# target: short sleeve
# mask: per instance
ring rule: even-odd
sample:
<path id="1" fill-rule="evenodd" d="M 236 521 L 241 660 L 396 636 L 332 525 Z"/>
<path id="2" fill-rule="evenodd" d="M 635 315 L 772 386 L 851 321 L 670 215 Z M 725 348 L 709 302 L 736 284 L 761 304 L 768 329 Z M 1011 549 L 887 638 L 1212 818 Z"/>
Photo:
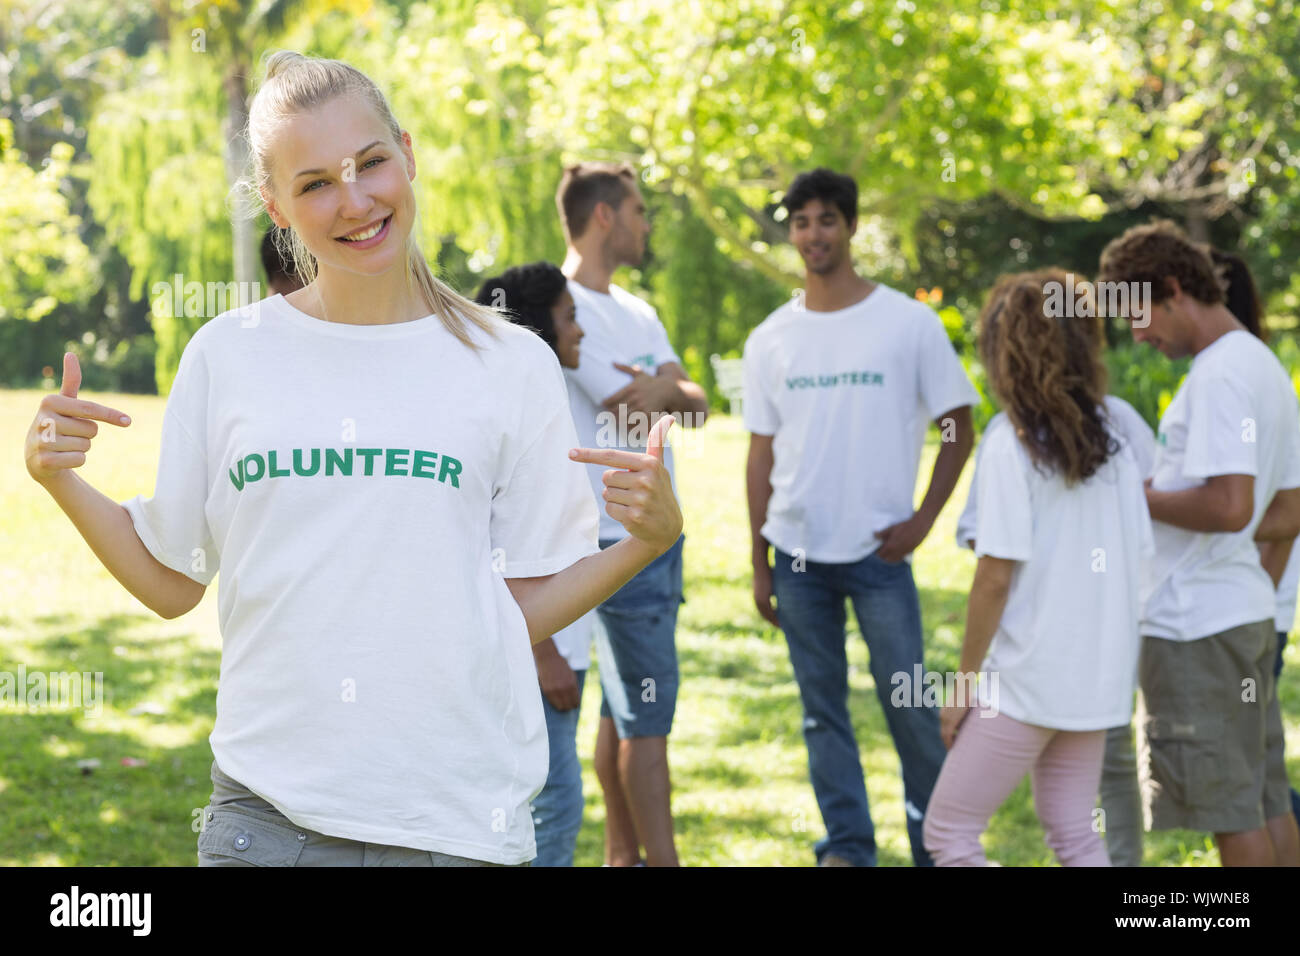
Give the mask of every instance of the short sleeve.
<path id="1" fill-rule="evenodd" d="M 1183 463 L 1183 475 L 1191 480 L 1231 474 L 1258 476 L 1259 469 L 1257 436 L 1258 420 L 1256 405 L 1247 387 L 1232 378 L 1223 375 L 1197 382 L 1190 395 L 1187 415 L 1188 427 Z"/>
<path id="2" fill-rule="evenodd" d="M 205 444 L 208 377 L 205 363 L 193 339 L 183 354 L 164 413 L 158 469 L 152 497 L 140 495 L 121 503 L 130 515 L 137 534 L 149 552 L 162 564 L 207 587 L 219 570 L 220 556 L 207 520 L 206 509 L 209 487 L 208 464 Z"/>
<path id="3" fill-rule="evenodd" d="M 579 445 L 558 362 L 548 348 L 544 351 L 551 367 L 537 386 L 542 393 L 521 418 L 521 432 L 512 443 L 523 449 L 517 454 L 506 454 L 492 499 L 489 534 L 493 551 L 502 555 L 505 578 L 551 575 L 598 551 L 597 536 L 599 517 L 585 465 L 568 458 L 569 450 Z"/>
<path id="4" fill-rule="evenodd" d="M 761 346 L 752 333 L 745 343 L 742 362 L 743 382 L 742 415 L 745 428 L 752 433 L 767 436 L 775 435 L 780 423 L 777 409 L 766 389 L 761 363 L 763 356 Z"/>
<path id="5" fill-rule="evenodd" d="M 666 330 L 653 307 L 649 307 L 649 314 L 652 318 L 654 323 L 653 337 L 654 341 L 654 354 L 656 358 L 656 367 L 666 364 L 674 363 L 681 366 L 681 360 L 675 351 L 671 343 Z"/>
<path id="6" fill-rule="evenodd" d="M 918 338 L 920 351 L 918 358 L 920 397 L 930 420 L 934 420 L 947 411 L 964 406 L 973 406 L 979 404 L 979 396 L 969 379 L 939 317 L 931 308 L 918 309 L 917 318 L 922 325 Z"/>
<path id="7" fill-rule="evenodd" d="M 1286 489 L 1300 487 L 1300 433 L 1295 416 L 1288 415 L 1283 417 L 1283 428 L 1287 433 L 1287 450 L 1284 454 L 1287 462 L 1279 488 Z"/>
<path id="8" fill-rule="evenodd" d="M 988 556 L 1025 562 L 1032 557 L 1033 541 L 1033 527 L 1030 493 L 1023 456 L 1013 429 L 1008 423 L 1005 427 L 987 430 L 975 477 L 977 496 L 977 511 L 975 525 L 975 552 L 977 556 Z"/>

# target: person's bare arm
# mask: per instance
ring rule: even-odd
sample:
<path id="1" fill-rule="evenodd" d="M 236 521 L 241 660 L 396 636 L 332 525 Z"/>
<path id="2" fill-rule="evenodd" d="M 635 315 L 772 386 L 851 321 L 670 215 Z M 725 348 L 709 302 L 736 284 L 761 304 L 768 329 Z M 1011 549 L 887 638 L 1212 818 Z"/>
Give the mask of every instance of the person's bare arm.
<path id="1" fill-rule="evenodd" d="M 928 534 L 955 487 L 974 443 L 973 428 L 970 406 L 962 406 L 947 412 L 934 421 L 941 431 L 942 438 L 927 491 L 920 506 L 909 518 L 874 533 L 882 542 L 875 553 L 883 560 L 893 562 L 901 561 L 918 546 Z"/>
<path id="2" fill-rule="evenodd" d="M 1005 607 L 1017 562 L 985 555 L 979 558 L 969 595 L 964 638 L 960 657 L 959 672 L 963 674 L 978 673 L 999 626 Z M 972 700 L 951 700 L 946 702 L 940 717 L 941 736 L 946 747 L 951 748 L 960 725 L 976 702 Z"/>
<path id="3" fill-rule="evenodd" d="M 1248 526 L 1254 510 L 1254 479 L 1252 475 L 1233 474 L 1209 477 L 1203 485 L 1176 491 L 1162 491 L 1152 488 L 1150 478 L 1146 484 L 1146 495 L 1151 519 L 1192 531 L 1216 533 L 1230 533 L 1239 531 Z"/>
<path id="4" fill-rule="evenodd" d="M 1291 539 L 1257 541 L 1257 546 L 1260 553 L 1261 565 L 1269 576 L 1275 589 L 1279 586 L 1291 554 L 1295 539 Z"/>
<path id="5" fill-rule="evenodd" d="M 1255 541 L 1290 541 L 1300 535 L 1300 488 L 1279 489 L 1267 508 L 1255 533 Z"/>
<path id="6" fill-rule="evenodd" d="M 130 515 L 124 507 L 101 493 L 78 475 L 67 472 L 42 484 L 69 518 L 105 568 L 133 595 L 143 604 L 162 618 L 173 619 L 190 611 L 201 601 L 206 589 L 203 585 L 159 562 L 148 550 L 140 539 Z"/>
<path id="7" fill-rule="evenodd" d="M 603 477 L 607 513 L 629 530 L 629 536 L 608 548 L 584 558 L 553 575 L 507 579 L 506 583 L 525 617 L 532 644 L 546 640 L 607 599 L 658 556 L 669 550 L 681 535 L 683 521 L 663 459 L 663 443 L 675 419 L 664 416 L 652 429 L 645 454 L 614 450 L 576 449 L 570 454 L 571 460 L 609 466 Z"/>
<path id="8" fill-rule="evenodd" d="M 751 434 L 746 469 L 746 487 L 750 526 L 753 575 L 753 595 L 756 608 L 762 617 L 770 623 L 779 627 L 779 620 L 772 603 L 772 568 L 769 557 L 769 544 L 760 531 L 765 522 L 772 490 L 770 477 L 774 462 L 773 442 L 774 436 Z"/>
<path id="9" fill-rule="evenodd" d="M 25 461 L 30 476 L 43 486 L 70 519 L 100 561 L 125 588 L 155 613 L 169 619 L 182 615 L 198 604 L 206 590 L 203 585 L 159 562 L 141 542 L 127 509 L 98 491 L 71 470 L 83 465 L 100 421 L 119 427 L 129 426 L 129 418 L 119 411 L 76 397 L 82 380 L 78 361 L 73 353 L 65 353 L 61 392 L 44 396 L 25 442 Z"/>
<path id="10" fill-rule="evenodd" d="M 614 367 L 634 377 L 629 384 L 606 398 L 602 403 L 604 409 L 617 413 L 619 405 L 626 405 L 629 412 L 681 414 L 683 424 L 689 427 L 698 427 L 704 423 L 708 414 L 707 397 L 702 387 L 691 381 L 678 363 L 666 363 L 659 366 L 655 375 L 650 375 L 638 366 L 629 366 L 615 362 Z"/>

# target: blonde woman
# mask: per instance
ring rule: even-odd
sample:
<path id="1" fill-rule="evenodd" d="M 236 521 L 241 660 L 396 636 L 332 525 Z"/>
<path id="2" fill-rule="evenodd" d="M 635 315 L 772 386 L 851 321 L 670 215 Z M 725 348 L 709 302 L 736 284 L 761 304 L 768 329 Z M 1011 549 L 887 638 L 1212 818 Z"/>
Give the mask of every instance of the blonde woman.
<path id="1" fill-rule="evenodd" d="M 199 865 L 518 865 L 535 855 L 529 803 L 547 777 L 547 740 L 530 648 L 597 605 L 677 541 L 683 523 L 660 457 L 670 419 L 657 424 L 648 454 L 578 449 L 559 363 L 544 341 L 452 291 L 432 275 L 418 247 L 412 143 L 372 80 L 345 63 L 280 52 L 271 55 L 248 120 L 255 186 L 275 224 L 285 229 L 303 289 L 215 317 L 187 344 L 166 410 L 155 493 L 116 504 L 76 476 L 100 421 L 125 425 L 120 412 L 75 397 L 80 371 L 67 355 L 62 393 L 45 397 L 26 443 L 27 468 L 71 518 L 105 566 L 146 605 L 168 619 L 193 609 L 220 567 L 223 652 L 212 747 L 214 792 L 199 840 Z M 605 464 L 606 510 L 632 533 L 616 547 L 599 552 L 589 486 L 579 462 Z"/>

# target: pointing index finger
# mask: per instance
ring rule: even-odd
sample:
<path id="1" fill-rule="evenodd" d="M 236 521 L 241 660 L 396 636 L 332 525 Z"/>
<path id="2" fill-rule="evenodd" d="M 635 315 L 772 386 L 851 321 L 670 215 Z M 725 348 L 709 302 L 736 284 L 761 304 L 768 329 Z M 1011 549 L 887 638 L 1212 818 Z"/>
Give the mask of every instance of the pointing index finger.
<path id="1" fill-rule="evenodd" d="M 570 460 L 632 470 L 638 470 L 648 467 L 651 461 L 657 463 L 657 459 L 641 453 L 609 449 L 574 448 L 569 451 Z"/>
<path id="2" fill-rule="evenodd" d="M 50 398 L 50 405 L 54 411 L 70 417 L 99 420 L 111 424 L 124 426 L 130 424 L 131 418 L 122 412 L 88 400 L 70 398 L 64 395 L 57 395 Z"/>

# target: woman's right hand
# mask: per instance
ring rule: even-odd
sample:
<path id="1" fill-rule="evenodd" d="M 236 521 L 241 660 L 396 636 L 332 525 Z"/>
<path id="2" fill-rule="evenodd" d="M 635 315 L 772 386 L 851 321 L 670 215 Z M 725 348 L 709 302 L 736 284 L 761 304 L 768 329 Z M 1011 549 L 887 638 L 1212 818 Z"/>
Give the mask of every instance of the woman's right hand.
<path id="1" fill-rule="evenodd" d="M 26 439 L 25 460 L 28 472 L 38 483 L 47 484 L 67 471 L 85 464 L 87 451 L 98 430 L 96 420 L 123 427 L 130 424 L 130 418 L 120 411 L 89 401 L 78 399 L 77 395 L 81 382 L 81 372 L 77 358 L 72 352 L 64 354 L 63 378 L 60 392 L 44 396 Z"/>

